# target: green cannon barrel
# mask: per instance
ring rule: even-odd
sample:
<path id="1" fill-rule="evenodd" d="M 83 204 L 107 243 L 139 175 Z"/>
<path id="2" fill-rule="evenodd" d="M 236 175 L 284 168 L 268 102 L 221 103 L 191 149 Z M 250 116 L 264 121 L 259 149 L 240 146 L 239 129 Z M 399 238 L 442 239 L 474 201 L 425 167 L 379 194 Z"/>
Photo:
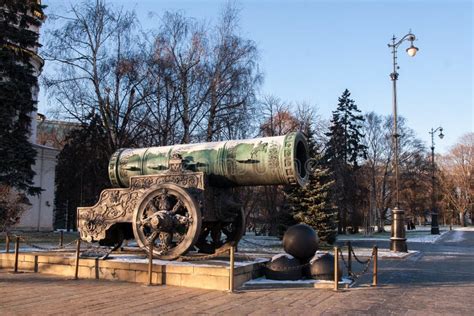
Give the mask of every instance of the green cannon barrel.
<path id="1" fill-rule="evenodd" d="M 268 137 L 243 140 L 236 140 L 195 144 L 187 144 L 171 146 L 134 149 L 120 149 L 112 155 L 109 164 L 109 177 L 114 187 L 128 187 L 132 176 L 158 174 L 167 170 L 170 158 L 177 154 L 181 156 L 187 169 L 195 171 L 201 171 L 207 174 L 211 185 L 220 187 L 291 184 L 304 185 L 308 177 L 306 169 L 306 163 L 308 159 L 308 149 L 306 140 L 302 133 L 288 133 L 284 136 Z"/>

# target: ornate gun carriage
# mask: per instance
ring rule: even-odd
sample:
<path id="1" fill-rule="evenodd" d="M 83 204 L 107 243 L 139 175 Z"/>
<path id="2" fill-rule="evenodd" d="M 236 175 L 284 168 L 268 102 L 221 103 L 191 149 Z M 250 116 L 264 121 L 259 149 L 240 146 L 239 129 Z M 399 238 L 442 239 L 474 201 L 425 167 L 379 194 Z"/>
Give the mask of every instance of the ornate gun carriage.
<path id="1" fill-rule="evenodd" d="M 171 260 L 177 258 L 193 248 L 205 253 L 218 252 L 238 243 L 245 230 L 245 219 L 241 205 L 233 195 L 233 188 L 240 186 L 275 185 L 287 184 L 304 185 L 307 180 L 305 165 L 308 158 L 307 141 L 301 133 L 291 133 L 283 136 L 260 138 L 256 139 L 133 149 L 120 149 L 112 155 L 109 164 L 109 177 L 114 188 L 103 190 L 96 205 L 89 207 L 79 207 L 77 211 L 77 226 L 82 239 L 89 242 L 98 241 L 102 244 L 119 247 L 125 239 L 135 239 L 141 248 L 148 247 L 150 242 L 154 242 L 154 257 Z"/>

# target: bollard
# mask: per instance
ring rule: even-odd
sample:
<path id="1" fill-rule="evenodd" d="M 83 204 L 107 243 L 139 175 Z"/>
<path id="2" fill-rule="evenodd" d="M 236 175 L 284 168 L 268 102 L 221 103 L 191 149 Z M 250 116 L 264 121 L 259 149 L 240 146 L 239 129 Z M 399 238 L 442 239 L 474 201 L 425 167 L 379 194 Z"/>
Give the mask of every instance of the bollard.
<path id="1" fill-rule="evenodd" d="M 149 255 L 148 272 L 148 286 L 151 286 L 152 284 L 152 278 L 153 260 L 153 254 L 154 238 L 153 241 L 149 242 Z"/>
<path id="2" fill-rule="evenodd" d="M 78 279 L 79 263 L 80 251 L 80 247 L 81 239 L 79 238 L 78 237 L 77 242 L 75 262 L 75 272 L 74 279 L 76 280 Z"/>
<path id="3" fill-rule="evenodd" d="M 350 241 L 347 242 L 348 248 L 348 268 L 347 266 L 348 271 L 348 275 L 350 276 L 352 272 L 352 246 Z"/>
<path id="4" fill-rule="evenodd" d="M 372 286 L 376 287 L 377 285 L 378 279 L 377 281 L 378 266 L 377 268 L 378 262 L 378 248 L 379 247 L 375 246 L 373 248 L 373 257 L 374 255 L 373 261 L 373 282 Z"/>
<path id="5" fill-rule="evenodd" d="M 339 279 L 338 270 L 339 250 L 338 248 L 339 247 L 334 247 L 334 291 L 338 292 L 338 281 Z"/>
<path id="6" fill-rule="evenodd" d="M 14 269 L 14 273 L 17 273 L 18 271 L 18 265 L 19 253 L 19 249 L 20 237 L 16 237 L 15 246 L 15 256 Z"/>
<path id="7" fill-rule="evenodd" d="M 8 233 L 7 232 L 6 239 L 6 253 L 9 253 L 10 251 L 10 237 Z"/>
<path id="8" fill-rule="evenodd" d="M 234 292 L 234 276 L 235 258 L 235 246 L 232 246 L 230 249 L 230 260 L 229 279 L 229 292 L 232 293 Z"/>
<path id="9" fill-rule="evenodd" d="M 63 248 L 61 247 L 63 247 L 64 235 L 63 237 L 63 232 L 61 229 L 60 234 L 60 236 L 59 247 Z"/>

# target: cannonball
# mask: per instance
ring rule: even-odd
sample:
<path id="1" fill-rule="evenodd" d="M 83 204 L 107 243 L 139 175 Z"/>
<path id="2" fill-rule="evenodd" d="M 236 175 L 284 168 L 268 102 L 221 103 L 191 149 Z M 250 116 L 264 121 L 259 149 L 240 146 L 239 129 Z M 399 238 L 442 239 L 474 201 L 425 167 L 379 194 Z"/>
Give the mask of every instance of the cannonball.
<path id="1" fill-rule="evenodd" d="M 298 280 L 302 278 L 302 270 L 300 266 L 301 264 L 299 260 L 287 254 L 280 254 L 273 257 L 269 263 L 265 267 L 264 272 L 267 279 L 280 280 Z"/>
<path id="2" fill-rule="evenodd" d="M 329 253 L 318 253 L 310 260 L 309 273 L 309 277 L 319 280 L 334 280 L 334 256 Z M 338 265 L 338 272 L 339 280 L 341 280 L 342 272 L 340 265 Z"/>
<path id="3" fill-rule="evenodd" d="M 285 252 L 303 261 L 306 261 L 312 257 L 313 257 L 318 248 L 319 239 L 317 234 L 315 230 L 311 227 L 305 224 L 298 224 L 290 227 L 285 233 L 283 239 L 283 245 Z"/>

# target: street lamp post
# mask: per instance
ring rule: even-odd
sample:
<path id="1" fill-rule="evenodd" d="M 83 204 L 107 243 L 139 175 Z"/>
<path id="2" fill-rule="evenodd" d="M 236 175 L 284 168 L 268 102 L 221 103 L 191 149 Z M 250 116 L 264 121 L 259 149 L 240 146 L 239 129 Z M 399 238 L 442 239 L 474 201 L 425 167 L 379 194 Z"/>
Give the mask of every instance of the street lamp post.
<path id="1" fill-rule="evenodd" d="M 438 215 L 438 211 L 436 205 L 436 196 L 435 169 L 434 140 L 434 134 L 439 130 L 439 137 L 441 140 L 444 136 L 442 127 L 438 127 L 435 129 L 431 128 L 430 135 L 431 133 L 431 151 L 432 173 L 432 181 L 431 204 L 431 234 L 439 234 Z"/>
<path id="2" fill-rule="evenodd" d="M 391 251 L 403 252 L 407 252 L 407 247 L 405 233 L 405 226 L 404 211 L 400 209 L 399 174 L 399 139 L 397 117 L 397 95 L 396 84 L 398 77 L 397 71 L 399 68 L 397 61 L 397 48 L 405 41 L 410 41 L 410 47 L 406 51 L 409 56 L 414 57 L 419 49 L 413 45 L 413 41 L 416 39 L 415 35 L 410 32 L 398 40 L 394 35 L 390 44 L 389 42 L 388 47 L 392 48 L 393 72 L 389 75 L 392 81 L 393 93 L 392 103 L 393 107 L 393 143 L 394 159 L 393 164 L 395 176 L 395 194 L 396 202 L 395 206 L 392 210 L 392 225 L 390 243 L 390 247 Z"/>

